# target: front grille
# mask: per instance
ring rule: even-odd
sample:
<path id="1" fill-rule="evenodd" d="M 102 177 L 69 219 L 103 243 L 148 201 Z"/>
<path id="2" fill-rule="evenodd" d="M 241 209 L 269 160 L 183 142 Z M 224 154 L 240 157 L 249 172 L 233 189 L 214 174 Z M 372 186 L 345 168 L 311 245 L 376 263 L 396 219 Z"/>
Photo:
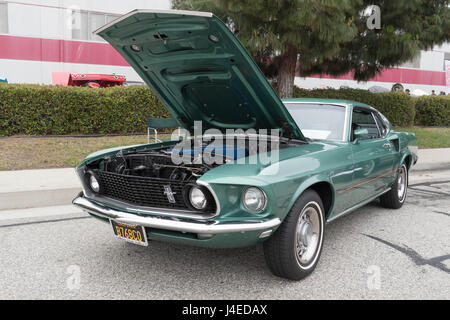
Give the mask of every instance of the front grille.
<path id="1" fill-rule="evenodd" d="M 97 171 L 102 189 L 102 195 L 110 198 L 128 203 L 133 205 L 146 207 L 170 209 L 193 211 L 185 202 L 183 195 L 184 188 L 186 183 L 179 181 L 175 181 L 167 179 L 146 177 L 125 175 L 102 171 Z M 170 186 L 176 203 L 171 203 L 165 193 L 165 186 Z M 210 201 L 208 207 L 199 213 L 214 213 L 216 210 L 216 204 Z"/>

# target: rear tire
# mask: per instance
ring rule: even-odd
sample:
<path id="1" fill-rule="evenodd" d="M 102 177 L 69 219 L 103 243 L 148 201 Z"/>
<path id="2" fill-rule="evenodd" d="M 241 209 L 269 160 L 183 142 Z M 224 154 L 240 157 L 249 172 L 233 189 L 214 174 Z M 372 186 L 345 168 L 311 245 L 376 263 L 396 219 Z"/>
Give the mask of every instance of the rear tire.
<path id="1" fill-rule="evenodd" d="M 324 209 L 322 201 L 319 195 L 313 190 L 307 190 L 298 198 L 293 207 L 281 225 L 273 235 L 263 244 L 266 263 L 273 274 L 277 276 L 293 280 L 299 280 L 304 278 L 313 272 L 319 260 L 323 245 L 324 223 Z"/>
<path id="2" fill-rule="evenodd" d="M 391 190 L 380 197 L 380 201 L 382 206 L 388 208 L 394 209 L 398 209 L 402 207 L 406 200 L 407 196 L 407 191 L 409 178 L 408 175 L 408 171 L 407 167 L 404 162 L 399 169 L 398 174 L 394 183 L 392 186 Z"/>

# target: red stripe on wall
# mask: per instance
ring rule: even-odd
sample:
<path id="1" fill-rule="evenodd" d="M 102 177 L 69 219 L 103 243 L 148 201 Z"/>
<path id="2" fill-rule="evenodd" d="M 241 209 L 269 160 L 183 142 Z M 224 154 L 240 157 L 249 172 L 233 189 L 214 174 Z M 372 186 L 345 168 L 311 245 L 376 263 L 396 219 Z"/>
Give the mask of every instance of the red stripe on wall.
<path id="1" fill-rule="evenodd" d="M 110 44 L 103 43 L 63 40 L 22 37 L 4 35 L 0 35 L 0 59 L 27 60 L 34 61 L 75 63 L 120 66 L 129 66 L 128 64 Z M 441 86 L 446 86 L 445 72 L 431 71 L 412 69 L 393 68 L 395 69 L 387 69 L 370 81 L 399 83 L 406 84 L 417 84 Z M 343 76 L 335 77 L 327 75 L 315 75 L 309 77 L 313 78 L 333 79 L 346 80 L 353 80 L 353 74 L 349 73 Z"/>
<path id="2" fill-rule="evenodd" d="M 425 85 L 446 86 L 445 72 L 432 71 L 412 69 L 394 68 L 392 69 L 387 69 L 377 76 L 369 81 L 384 82 L 398 83 L 407 84 L 421 84 Z M 335 79 L 342 80 L 354 80 L 353 73 L 349 73 L 343 76 L 335 77 L 327 75 L 314 75 L 308 77 L 312 78 Z M 297 77 L 301 76 L 297 74 Z"/>
<path id="3" fill-rule="evenodd" d="M 121 66 L 128 66 L 128 64 L 113 47 L 105 43 L 74 41 L 23 37 L 0 35 L 0 59 L 27 60 L 35 61 L 56 62 L 72 63 L 91 64 Z"/>

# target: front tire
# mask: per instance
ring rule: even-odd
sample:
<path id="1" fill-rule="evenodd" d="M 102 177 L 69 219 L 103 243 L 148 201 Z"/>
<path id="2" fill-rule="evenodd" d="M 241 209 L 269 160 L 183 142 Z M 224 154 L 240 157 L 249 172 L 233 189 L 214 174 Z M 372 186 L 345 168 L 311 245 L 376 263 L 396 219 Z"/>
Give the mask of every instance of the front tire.
<path id="1" fill-rule="evenodd" d="M 281 225 L 271 238 L 264 242 L 264 254 L 267 265 L 274 275 L 293 280 L 299 280 L 304 278 L 313 272 L 319 260 L 323 245 L 324 225 L 324 209 L 322 201 L 319 195 L 313 190 L 308 190 L 298 198 L 293 207 Z"/>
<path id="2" fill-rule="evenodd" d="M 406 200 L 409 177 L 408 176 L 408 171 L 407 167 L 405 163 L 399 168 L 398 174 L 394 183 L 390 191 L 386 193 L 380 197 L 380 201 L 382 206 L 388 208 L 394 209 L 398 209 L 402 207 Z"/>

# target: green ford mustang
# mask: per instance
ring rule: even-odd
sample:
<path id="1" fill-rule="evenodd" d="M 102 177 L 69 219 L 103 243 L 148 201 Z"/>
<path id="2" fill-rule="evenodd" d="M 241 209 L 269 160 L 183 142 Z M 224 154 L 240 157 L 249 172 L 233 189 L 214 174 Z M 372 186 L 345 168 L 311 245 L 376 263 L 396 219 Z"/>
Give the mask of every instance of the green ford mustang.
<path id="1" fill-rule="evenodd" d="M 104 150 L 90 155 L 76 169 L 83 185 L 83 192 L 72 202 L 93 216 L 110 224 L 116 237 L 145 246 L 149 240 L 163 241 L 217 248 L 230 248 L 255 245 L 262 242 L 267 265 L 275 275 L 295 280 L 303 278 L 314 270 L 321 254 L 325 224 L 378 198 L 382 206 L 395 209 L 400 208 L 406 201 L 409 169 L 417 160 L 417 140 L 414 134 L 397 132 L 383 115 L 370 106 L 350 101 L 307 99 L 294 99 L 281 101 L 241 44 L 221 21 L 211 13 L 176 11 L 144 11 L 136 10 L 99 29 L 97 33 L 112 45 L 147 83 L 172 114 L 174 123 L 184 130 L 184 138 L 149 144 Z"/>

